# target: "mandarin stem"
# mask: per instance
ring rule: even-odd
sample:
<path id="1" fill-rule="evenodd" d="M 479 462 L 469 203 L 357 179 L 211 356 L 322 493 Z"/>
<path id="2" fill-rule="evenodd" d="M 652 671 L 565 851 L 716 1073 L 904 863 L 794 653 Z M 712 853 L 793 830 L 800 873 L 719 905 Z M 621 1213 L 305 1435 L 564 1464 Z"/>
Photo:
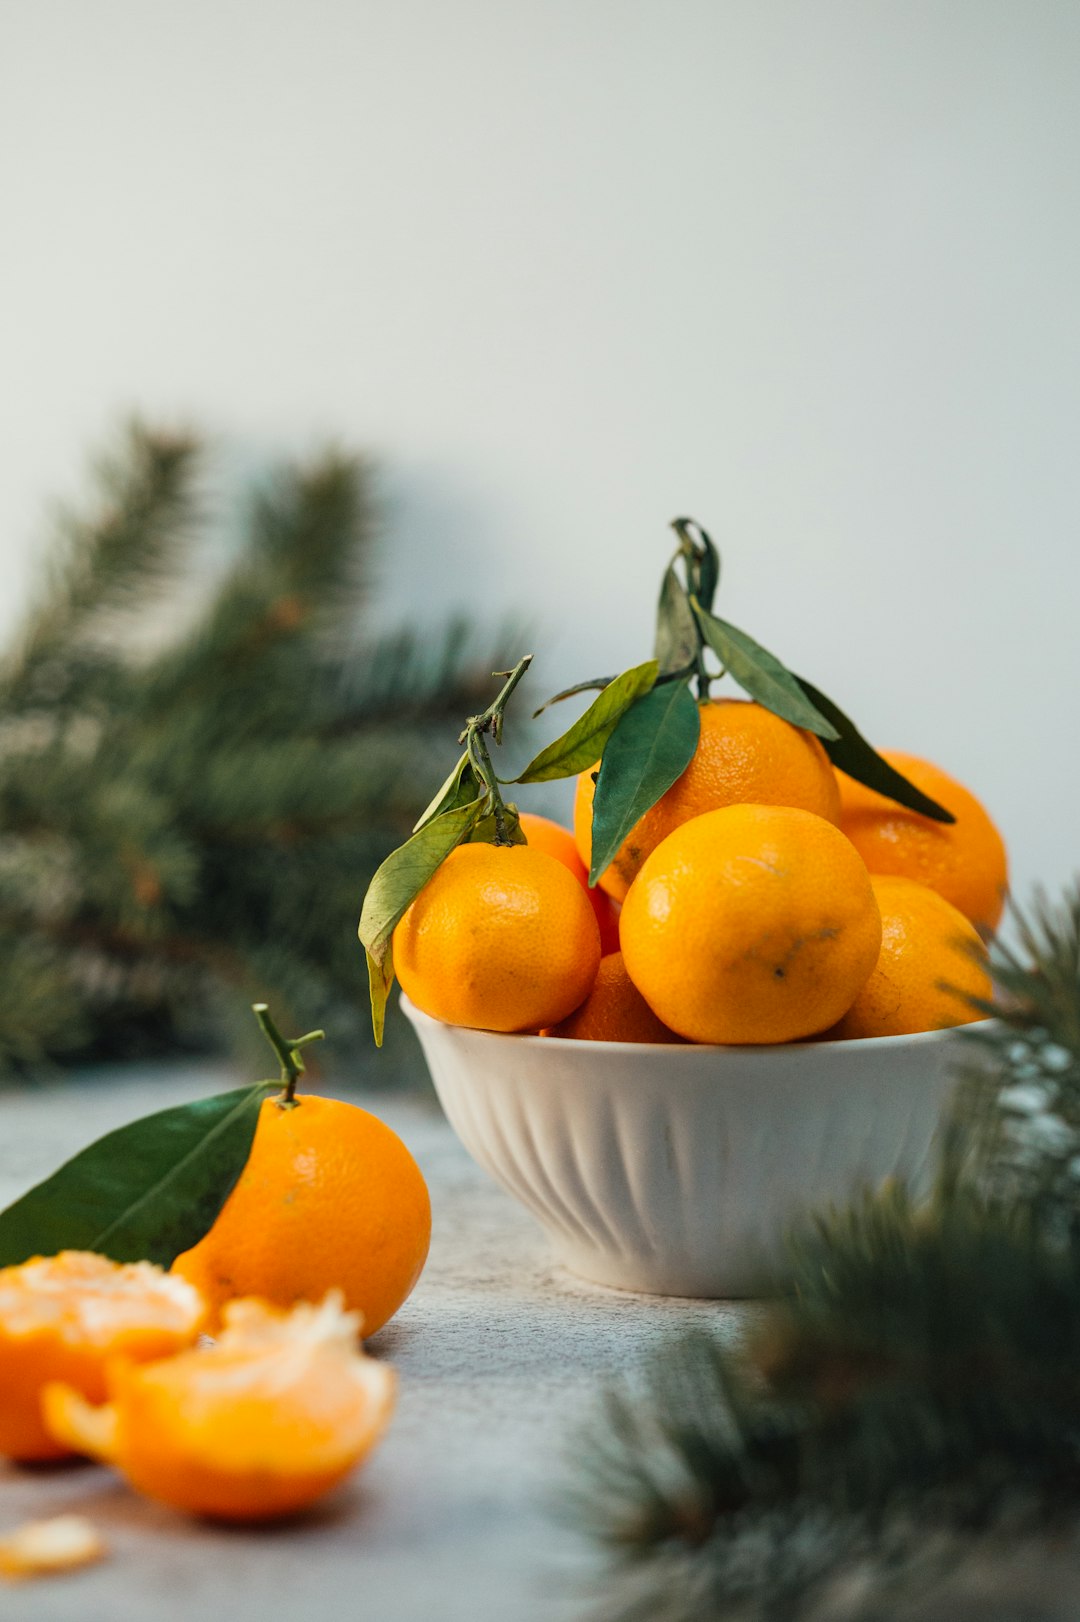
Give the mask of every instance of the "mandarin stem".
<path id="1" fill-rule="evenodd" d="M 277 1055 L 280 1064 L 283 1093 L 279 1103 L 285 1108 L 293 1105 L 296 1085 L 305 1068 L 300 1052 L 303 1046 L 313 1041 L 326 1038 L 322 1029 L 312 1031 L 292 1040 L 285 1039 L 278 1030 L 265 1003 L 252 1004 L 253 1011 L 264 1034 Z"/>

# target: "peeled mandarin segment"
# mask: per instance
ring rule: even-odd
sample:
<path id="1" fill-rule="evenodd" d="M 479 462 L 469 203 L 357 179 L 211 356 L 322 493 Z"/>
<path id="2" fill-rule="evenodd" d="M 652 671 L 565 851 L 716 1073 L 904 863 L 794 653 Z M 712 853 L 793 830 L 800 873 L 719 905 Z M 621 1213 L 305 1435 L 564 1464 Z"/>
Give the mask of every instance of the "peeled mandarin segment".
<path id="1" fill-rule="evenodd" d="M 217 1342 L 150 1365 L 117 1364 L 110 1369 L 110 1402 L 95 1415 L 59 1387 L 48 1391 L 48 1413 L 90 1448 L 98 1434 L 107 1437 L 106 1456 L 136 1489 L 179 1510 L 230 1520 L 265 1520 L 296 1512 L 338 1484 L 370 1451 L 387 1427 L 393 1408 L 395 1377 L 390 1369 L 365 1356 L 358 1346 L 359 1317 L 342 1311 L 340 1296 L 330 1295 L 319 1307 L 305 1303 L 283 1314 L 254 1299 L 231 1303 L 225 1310 L 225 1327 Z"/>
<path id="2" fill-rule="evenodd" d="M 660 1020 L 689 1040 L 704 1043 L 763 1044 L 801 1039 L 827 1029 L 849 1007 L 876 963 L 881 943 L 880 917 L 867 870 L 848 840 L 829 821 L 799 809 L 742 805 L 711 812 L 679 826 L 647 859 L 624 904 L 621 922 L 622 953 L 631 978 Z"/>
<path id="3" fill-rule="evenodd" d="M 541 1033 L 545 1037 L 568 1039 L 644 1043 L 678 1043 L 683 1039 L 663 1024 L 652 1011 L 629 977 L 621 952 L 615 952 L 602 959 L 593 988 L 581 1006 L 565 1020 Z"/>
<path id="4" fill-rule="evenodd" d="M 876 966 L 850 1008 L 828 1035 L 837 1039 L 900 1035 L 954 1027 L 985 1016 L 966 999 L 989 1000 L 992 990 L 983 944 L 976 930 L 958 910 L 929 888 L 903 878 L 873 877 L 872 884 L 882 917 L 882 946 Z"/>
<path id="5" fill-rule="evenodd" d="M 833 823 L 839 822 L 840 804 L 836 775 L 819 739 L 750 700 L 722 699 L 699 705 L 701 730 L 696 753 L 681 777 L 635 825 L 599 882 L 619 902 L 624 899 L 643 862 L 675 828 L 704 813 L 737 804 L 789 806 L 809 811 Z M 575 801 L 575 839 L 586 866 L 591 860 L 592 803 L 594 796 L 593 767 L 579 776 Z"/>
<path id="6" fill-rule="evenodd" d="M 601 955 L 598 925 L 586 893 L 558 859 L 532 847 L 471 844 L 454 849 L 417 897 L 395 930 L 393 941 L 394 966 L 404 991 L 420 1010 L 449 1024 L 507 1032 L 533 1031 L 557 1023 L 581 1003 L 593 984 Z"/>
<path id="7" fill-rule="evenodd" d="M 431 1239 L 431 1204 L 423 1174 L 404 1142 L 370 1111 L 342 1101 L 298 1093 L 294 1108 L 282 1108 L 274 1098 L 263 1103 L 247 1165 L 208 1234 L 174 1262 L 174 1272 L 194 1284 L 215 1310 L 236 1296 L 257 1295 L 281 1307 L 320 1298 L 330 1289 L 342 1290 L 347 1308 L 362 1314 L 364 1333 L 371 1336 L 402 1306 L 421 1275 Z"/>
<path id="8" fill-rule="evenodd" d="M 62 1252 L 54 1257 L 37 1259 L 0 1271 L 0 1454 L 24 1461 L 61 1457 L 70 1450 L 50 1434 L 41 1417 L 40 1393 L 48 1381 L 63 1381 L 92 1400 L 100 1401 L 105 1393 L 105 1365 L 110 1358 L 120 1355 L 138 1361 L 161 1357 L 193 1342 L 207 1321 L 207 1304 L 192 1285 L 147 1263 L 118 1264 L 105 1257 L 83 1252 Z"/>
<path id="9" fill-rule="evenodd" d="M 956 816 L 955 824 L 943 824 L 908 810 L 840 773 L 841 826 L 873 873 L 912 879 L 939 893 L 980 929 L 990 933 L 1001 920 L 1008 883 L 1007 858 L 1003 839 L 983 805 L 969 790 L 932 763 L 898 751 L 881 751 L 888 762 Z"/>

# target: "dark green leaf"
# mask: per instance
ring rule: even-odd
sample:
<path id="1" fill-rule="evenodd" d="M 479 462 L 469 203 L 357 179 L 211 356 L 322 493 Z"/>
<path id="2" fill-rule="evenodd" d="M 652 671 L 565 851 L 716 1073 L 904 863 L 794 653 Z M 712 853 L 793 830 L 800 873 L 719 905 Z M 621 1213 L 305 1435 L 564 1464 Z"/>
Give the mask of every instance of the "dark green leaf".
<path id="1" fill-rule="evenodd" d="M 836 737 L 823 739 L 825 749 L 833 765 L 861 783 L 908 808 L 939 822 L 955 823 L 955 815 L 920 790 L 877 753 L 837 705 L 805 679 L 796 675 L 795 679 L 813 705 L 833 723 Z"/>
<path id="2" fill-rule="evenodd" d="M 665 573 L 658 606 L 655 653 L 661 673 L 684 670 L 695 662 L 699 645 L 699 636 L 695 619 L 686 590 L 672 562 Z"/>
<path id="3" fill-rule="evenodd" d="M 681 551 L 689 563 L 693 562 L 696 587 L 694 594 L 705 609 L 711 611 L 720 576 L 720 556 L 708 533 L 694 520 L 687 518 L 678 518 L 670 522 L 679 539 Z"/>
<path id="4" fill-rule="evenodd" d="M 95 1141 L 0 1214 L 0 1266 L 16 1265 L 37 1254 L 51 1255 L 63 1249 L 93 1250 L 119 1261 L 148 1260 L 167 1268 L 179 1254 L 199 1241 L 212 1225 L 247 1162 L 262 1102 L 280 1089 L 280 1082 L 266 1082 L 145 1116 Z"/>
<path id="5" fill-rule="evenodd" d="M 610 685 L 615 678 L 606 677 L 587 680 L 556 693 L 549 698 L 534 712 L 532 719 L 536 719 L 550 707 L 567 699 L 586 691 L 601 690 Z"/>
<path id="6" fill-rule="evenodd" d="M 648 811 L 684 771 L 697 748 L 700 726 L 699 709 L 686 683 L 673 683 L 657 687 L 635 702 L 619 722 L 604 751 L 593 804 L 591 884 L 595 884 L 639 818 Z"/>
<path id="7" fill-rule="evenodd" d="M 840 735 L 829 720 L 817 710 L 795 678 L 777 658 L 740 629 L 706 611 L 701 605 L 695 603 L 695 611 L 705 639 L 733 678 L 752 698 L 782 718 L 825 739 L 836 739 Z"/>
<path id="8" fill-rule="evenodd" d="M 655 683 L 659 668 L 655 658 L 626 671 L 609 683 L 585 712 L 564 735 L 543 749 L 514 781 L 522 783 L 548 781 L 574 775 L 594 764 L 601 757 L 609 738 L 623 716 Z"/>
<path id="9" fill-rule="evenodd" d="M 478 798 L 480 789 L 467 752 L 462 754 L 454 768 L 414 825 L 413 832 L 417 832 L 429 822 L 442 813 L 470 803 Z"/>
<path id="10" fill-rule="evenodd" d="M 443 813 L 426 824 L 383 862 L 376 872 L 365 896 L 358 931 L 361 941 L 379 968 L 383 965 L 393 930 L 415 898 L 451 851 L 466 838 L 480 817 L 481 803 L 476 801 Z"/>

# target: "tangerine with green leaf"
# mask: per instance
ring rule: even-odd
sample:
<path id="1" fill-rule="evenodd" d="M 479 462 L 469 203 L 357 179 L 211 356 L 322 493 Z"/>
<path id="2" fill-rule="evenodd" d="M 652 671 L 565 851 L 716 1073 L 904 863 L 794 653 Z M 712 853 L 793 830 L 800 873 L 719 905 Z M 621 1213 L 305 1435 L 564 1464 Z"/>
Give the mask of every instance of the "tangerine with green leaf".
<path id="1" fill-rule="evenodd" d="M 585 889 L 558 859 L 530 845 L 476 843 L 458 846 L 446 858 L 406 911 L 393 934 L 393 963 L 404 992 L 421 1011 L 450 1024 L 504 1032 L 533 1031 L 559 1022 L 584 1000 L 595 979 L 601 956 L 599 928 Z"/>
<path id="2" fill-rule="evenodd" d="M 281 1039 L 263 1007 L 262 1020 L 281 1057 L 285 1084 L 282 1095 L 263 1101 L 248 1161 L 209 1232 L 175 1260 L 172 1271 L 195 1286 L 217 1314 L 228 1300 L 255 1295 L 280 1308 L 322 1299 L 329 1290 L 341 1290 L 347 1308 L 362 1315 L 365 1335 L 372 1335 L 400 1308 L 418 1280 L 427 1256 L 431 1230 L 431 1202 L 422 1172 L 405 1144 L 381 1119 L 355 1104 L 294 1091 L 301 1068 L 297 1045 Z"/>
<path id="3" fill-rule="evenodd" d="M 700 732 L 695 754 L 680 777 L 635 824 L 598 882 L 614 899 L 623 900 L 646 859 L 675 828 L 704 813 L 739 803 L 790 806 L 809 811 L 834 824 L 840 820 L 840 798 L 835 774 L 820 740 L 755 702 L 737 699 L 718 699 L 699 704 Z M 580 774 L 577 783 L 574 815 L 576 844 L 586 866 L 591 860 L 595 767 Z"/>

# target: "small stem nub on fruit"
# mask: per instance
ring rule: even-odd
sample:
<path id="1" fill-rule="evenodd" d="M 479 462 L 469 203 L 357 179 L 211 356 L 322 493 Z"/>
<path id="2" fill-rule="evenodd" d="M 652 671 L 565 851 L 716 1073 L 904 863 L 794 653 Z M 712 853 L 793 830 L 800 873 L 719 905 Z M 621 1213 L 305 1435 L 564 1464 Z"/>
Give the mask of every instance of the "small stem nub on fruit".
<path id="1" fill-rule="evenodd" d="M 497 745 L 502 741 L 503 717 L 507 702 L 531 663 L 533 655 L 529 654 L 522 657 L 511 671 L 494 672 L 506 679 L 498 695 L 482 713 L 468 719 L 458 741 L 465 745 L 473 771 L 489 804 L 495 825 L 495 845 L 507 845 L 513 842 L 507 824 L 507 815 L 485 735 L 490 734 Z"/>
<path id="2" fill-rule="evenodd" d="M 276 1101 L 283 1108 L 292 1108 L 296 1105 L 295 1094 L 296 1085 L 305 1068 L 300 1050 L 307 1044 L 325 1038 L 325 1032 L 319 1029 L 290 1040 L 283 1037 L 277 1028 L 265 1003 L 252 1004 L 257 1021 L 277 1056 L 280 1064 L 283 1093 Z"/>

